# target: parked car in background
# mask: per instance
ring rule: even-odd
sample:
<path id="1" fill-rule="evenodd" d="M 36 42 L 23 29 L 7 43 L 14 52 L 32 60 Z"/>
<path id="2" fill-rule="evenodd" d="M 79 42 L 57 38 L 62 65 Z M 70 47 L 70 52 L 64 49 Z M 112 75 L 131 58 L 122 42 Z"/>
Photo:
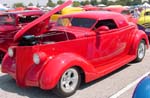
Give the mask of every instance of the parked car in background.
<path id="1" fill-rule="evenodd" d="M 149 38 L 150 40 L 150 9 L 143 9 L 143 11 L 142 11 L 138 20 L 139 29 L 140 28 L 144 30 L 142 31 L 145 31 Z"/>
<path id="2" fill-rule="evenodd" d="M 102 8 L 95 6 L 90 5 L 86 5 L 82 7 L 85 11 L 97 11 L 102 9 Z"/>
<path id="3" fill-rule="evenodd" d="M 42 16 L 36 20 L 28 24 L 15 35 L 14 40 L 18 43 L 18 46 L 13 46 L 9 47 L 8 51 L 3 60 L 2 65 L 2 72 L 7 73 L 15 79 L 17 84 L 22 87 L 31 86 L 40 87 L 41 89 L 48 90 L 52 89 L 56 94 L 62 97 L 70 96 L 76 92 L 81 83 L 81 81 L 87 83 L 103 76 L 119 68 L 132 61 L 136 62 L 140 62 L 144 58 L 146 49 L 149 44 L 148 39 L 146 35 L 143 31 L 139 30 L 135 24 L 128 22 L 126 18 L 122 15 L 118 13 L 111 12 L 105 11 L 90 11 L 73 14 L 66 15 L 59 18 L 56 25 L 50 29 L 46 29 L 48 23 L 49 17 L 63 8 L 72 3 L 70 0 L 69 0 Z"/>
<path id="4" fill-rule="evenodd" d="M 57 12 L 51 16 L 51 20 L 52 22 L 56 22 L 57 20 L 60 16 L 73 13 L 80 12 L 84 11 L 84 9 L 80 7 L 67 7 L 65 8 L 64 8 L 61 10 Z"/>
<path id="5" fill-rule="evenodd" d="M 23 29 L 23 26 L 36 19 L 42 15 L 44 14 L 44 12 L 40 10 L 33 10 L 27 11 L 29 10 L 26 10 L 22 11 L 8 12 L 0 13 L 0 60 L 2 59 L 4 54 L 6 53 L 9 46 L 14 45 L 17 43 L 13 42 L 13 38 L 17 31 L 21 29 L 22 27 Z"/>
<path id="6" fill-rule="evenodd" d="M 120 6 L 107 6 L 109 7 L 105 7 L 102 9 L 109 11 L 111 11 L 123 14 L 128 20 L 129 22 L 133 22 L 133 23 L 137 24 L 137 20 L 139 19 L 133 17 L 130 11 L 131 10 L 126 7 Z"/>

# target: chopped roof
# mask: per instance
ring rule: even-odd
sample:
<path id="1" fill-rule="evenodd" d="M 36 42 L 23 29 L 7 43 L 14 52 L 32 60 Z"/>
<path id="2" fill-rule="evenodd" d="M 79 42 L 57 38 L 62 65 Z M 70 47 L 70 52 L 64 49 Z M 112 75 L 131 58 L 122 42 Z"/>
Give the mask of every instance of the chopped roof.
<path id="1" fill-rule="evenodd" d="M 81 12 L 73 14 L 65 15 L 61 17 L 78 17 L 82 18 L 80 17 L 85 18 L 89 18 L 98 20 L 101 19 L 109 19 L 113 18 L 111 19 L 118 18 L 119 17 L 124 19 L 125 17 L 119 13 L 106 11 L 84 11 L 86 12 Z"/>

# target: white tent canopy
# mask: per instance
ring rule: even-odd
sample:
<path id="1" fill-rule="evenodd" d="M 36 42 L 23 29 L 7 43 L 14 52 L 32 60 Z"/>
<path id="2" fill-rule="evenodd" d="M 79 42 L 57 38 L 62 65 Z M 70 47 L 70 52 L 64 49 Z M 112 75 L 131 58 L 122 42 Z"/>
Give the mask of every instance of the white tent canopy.
<path id="1" fill-rule="evenodd" d="M 0 5 L 0 10 L 8 10 L 8 8 L 7 8 L 1 4 Z"/>
<path id="2" fill-rule="evenodd" d="M 142 5 L 144 8 L 150 8 L 150 4 L 148 4 L 147 2 Z"/>

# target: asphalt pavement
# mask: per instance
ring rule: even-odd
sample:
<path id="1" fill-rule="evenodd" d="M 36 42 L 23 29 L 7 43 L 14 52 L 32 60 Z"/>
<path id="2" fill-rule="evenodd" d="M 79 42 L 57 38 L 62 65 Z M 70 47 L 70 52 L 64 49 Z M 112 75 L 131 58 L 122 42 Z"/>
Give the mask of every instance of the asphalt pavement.
<path id="1" fill-rule="evenodd" d="M 79 89 L 73 96 L 69 97 L 70 98 L 132 98 L 132 95 L 136 85 L 137 85 L 137 82 L 144 76 L 150 73 L 150 48 L 148 51 L 147 49 L 146 55 L 142 62 L 138 63 L 136 63 L 128 64 L 114 72 L 106 76 L 95 81 L 91 82 L 87 84 L 82 85 Z M 45 91 L 38 88 L 33 87 L 25 88 L 21 88 L 16 85 L 15 80 L 14 80 L 9 76 L 0 72 L 0 98 L 59 98 L 50 91 Z"/>

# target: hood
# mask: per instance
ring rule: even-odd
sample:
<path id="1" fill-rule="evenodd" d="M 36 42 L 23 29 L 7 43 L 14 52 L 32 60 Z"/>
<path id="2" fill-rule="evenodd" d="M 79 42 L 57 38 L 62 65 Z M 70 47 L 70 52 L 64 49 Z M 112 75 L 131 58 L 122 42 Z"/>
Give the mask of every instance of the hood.
<path id="1" fill-rule="evenodd" d="M 65 7 L 71 4 L 72 4 L 72 0 L 67 0 L 66 2 L 50 11 L 46 13 L 37 19 L 26 25 L 19 31 L 18 31 L 14 37 L 14 41 L 18 41 L 23 35 L 28 34 L 38 35 L 47 30 L 48 28 L 49 21 L 51 16 L 52 15 L 57 12 L 64 8 Z"/>
<path id="2" fill-rule="evenodd" d="M 92 29 L 78 27 L 65 27 L 57 26 L 59 27 L 56 26 L 54 27 L 49 31 L 62 31 L 66 32 L 66 31 L 71 33 L 77 37 L 75 38 L 81 38 L 87 36 L 92 36 L 96 34 L 96 33 L 91 30 Z"/>

